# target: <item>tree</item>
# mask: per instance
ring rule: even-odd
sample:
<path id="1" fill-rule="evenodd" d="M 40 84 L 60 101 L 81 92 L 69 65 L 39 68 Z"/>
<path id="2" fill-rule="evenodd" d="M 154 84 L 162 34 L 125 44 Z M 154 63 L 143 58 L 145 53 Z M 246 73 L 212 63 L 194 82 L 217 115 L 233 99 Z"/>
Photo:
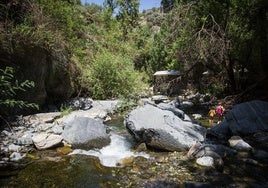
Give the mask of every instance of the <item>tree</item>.
<path id="1" fill-rule="evenodd" d="M 124 36 L 127 37 L 127 34 L 131 32 L 133 28 L 134 28 L 138 25 L 139 17 L 139 1 L 137 0 L 117 0 L 118 8 L 119 8 L 118 12 L 117 17 L 121 24 L 121 26 L 123 33 Z"/>
<path id="2" fill-rule="evenodd" d="M 105 0 L 104 3 L 104 7 L 108 8 L 111 12 L 113 15 L 115 8 L 116 10 L 117 4 L 117 0 Z"/>
<path id="3" fill-rule="evenodd" d="M 163 9 L 164 12 L 166 13 L 173 9 L 174 5 L 176 0 L 161 0 L 161 5 Z"/>
<path id="4" fill-rule="evenodd" d="M 235 93 L 242 89 L 241 84 L 242 74 L 247 70 L 247 74 L 252 76 L 247 81 L 254 82 L 267 74 L 267 44 L 267 7 L 268 2 L 263 0 L 256 0 L 250 1 L 244 0 L 240 1 L 236 0 L 227 0 L 223 1 L 205 0 L 200 1 L 194 0 L 183 0 L 179 1 L 162 1 L 163 6 L 172 7 L 166 15 L 165 20 L 162 24 L 160 33 L 157 35 L 152 52 L 151 64 L 154 69 L 175 67 L 179 67 L 181 71 L 187 70 L 196 64 L 200 64 L 210 71 L 214 77 L 212 80 L 216 85 L 221 85 L 220 88 L 226 89 L 231 93 Z M 215 85 L 211 82 L 210 86 Z M 177 3 L 178 2 L 177 6 L 173 6 Z"/>

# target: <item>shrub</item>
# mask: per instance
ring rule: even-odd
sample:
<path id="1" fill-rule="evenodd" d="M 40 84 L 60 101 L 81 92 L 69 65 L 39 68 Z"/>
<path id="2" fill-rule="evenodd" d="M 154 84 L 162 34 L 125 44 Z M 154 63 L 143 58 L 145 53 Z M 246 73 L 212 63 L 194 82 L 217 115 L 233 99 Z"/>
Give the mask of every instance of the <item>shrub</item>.
<path id="1" fill-rule="evenodd" d="M 131 94 L 137 94 L 145 88 L 145 84 L 142 81 L 143 78 L 141 73 L 135 71 L 133 65 L 132 61 L 128 58 L 121 55 L 115 55 L 109 52 L 105 51 L 97 54 L 95 59 L 90 70 L 89 79 L 90 79 L 91 87 L 90 89 L 92 93 L 94 98 L 103 99 L 111 98 L 126 97 Z"/>

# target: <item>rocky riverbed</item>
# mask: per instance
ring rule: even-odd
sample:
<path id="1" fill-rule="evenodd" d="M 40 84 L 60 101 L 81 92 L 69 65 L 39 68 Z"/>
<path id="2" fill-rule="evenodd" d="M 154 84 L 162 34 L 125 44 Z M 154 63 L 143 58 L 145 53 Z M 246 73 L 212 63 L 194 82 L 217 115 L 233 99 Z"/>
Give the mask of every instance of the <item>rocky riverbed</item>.
<path id="1" fill-rule="evenodd" d="M 79 186 L 112 187 L 206 187 L 267 187 L 266 171 L 267 167 L 267 130 L 261 129 L 261 131 L 252 128 L 250 134 L 236 131 L 237 135 L 230 134 L 224 138 L 226 127 L 231 120 L 235 115 L 231 113 L 222 124 L 209 129 L 210 139 L 200 140 L 196 144 L 184 145 L 182 149 L 175 147 L 175 151 L 166 151 L 152 144 L 146 139 L 137 142 L 127 131 L 123 125 L 123 120 L 115 121 L 116 125 L 104 122 L 110 119 L 108 115 L 112 113 L 118 101 L 92 101 L 91 107 L 83 110 L 77 110 L 64 117 L 58 112 L 53 113 L 39 114 L 32 116 L 23 117 L 21 125 L 13 126 L 11 131 L 8 127 L 1 131 L 1 177 L 0 184 L 4 186 L 29 187 L 41 187 L 46 186 L 51 187 L 75 187 Z M 135 153 L 144 152 L 148 157 L 140 155 L 126 157 L 119 161 L 116 167 L 104 167 L 97 156 L 79 155 L 67 155 L 75 149 L 72 145 L 78 144 L 70 144 L 70 140 L 64 138 L 63 133 L 66 125 L 74 120 L 81 117 L 95 119 L 97 124 L 104 125 L 107 132 L 113 131 L 133 141 L 129 152 Z M 181 118 L 183 111 L 178 111 L 171 106 L 163 105 L 158 109 L 170 112 L 164 112 L 164 117 L 173 111 Z M 261 124 L 267 126 L 261 117 L 267 115 L 265 109 L 267 105 L 263 105 L 260 115 L 254 116 Z M 95 139 L 90 144 L 101 143 Z M 191 117 L 182 120 L 189 122 Z M 251 109 L 256 103 L 249 104 Z M 186 102 L 182 105 L 192 105 Z M 159 108 L 154 103 L 152 107 Z M 102 144 L 107 145 L 107 140 Z M 226 130 L 238 130 L 229 128 Z M 197 122 L 193 121 L 194 127 Z M 144 135 L 148 131 L 143 131 Z"/>

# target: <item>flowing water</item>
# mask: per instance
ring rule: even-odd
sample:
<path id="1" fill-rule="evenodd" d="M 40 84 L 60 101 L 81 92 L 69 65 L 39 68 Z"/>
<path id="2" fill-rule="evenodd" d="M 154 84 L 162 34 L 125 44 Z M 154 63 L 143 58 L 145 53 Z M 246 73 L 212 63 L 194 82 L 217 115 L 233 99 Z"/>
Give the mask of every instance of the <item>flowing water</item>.
<path id="1" fill-rule="evenodd" d="M 69 155 L 61 155 L 54 150 L 38 151 L 32 153 L 31 155 L 36 157 L 27 158 L 15 166 L 8 166 L 4 169 L 0 171 L 0 187 L 87 187 L 91 188 L 100 187 L 195 187 L 201 186 L 206 187 L 263 187 L 267 186 L 267 165 L 260 163 L 245 163 L 241 158 L 226 159 L 223 171 L 218 171 L 214 169 L 201 167 L 196 165 L 195 161 L 187 158 L 185 152 L 177 152 L 149 151 L 145 153 L 134 152 L 133 148 L 135 144 L 132 139 L 123 126 L 123 118 L 115 119 L 108 124 L 111 136 L 111 144 L 99 150 L 92 150 L 88 151 L 82 150 L 75 150 Z M 122 165 L 116 166 L 123 161 Z"/>
<path id="2" fill-rule="evenodd" d="M 74 150 L 70 155 L 76 154 L 92 156 L 95 156 L 99 158 L 100 162 L 103 166 L 110 167 L 114 167 L 118 166 L 123 159 L 128 158 L 141 156 L 149 159 L 149 155 L 145 153 L 137 152 L 135 153 L 132 151 L 133 143 L 125 137 L 117 134 L 113 132 L 111 132 L 111 143 L 107 146 L 97 150 L 91 150 L 87 151 L 78 149 Z"/>

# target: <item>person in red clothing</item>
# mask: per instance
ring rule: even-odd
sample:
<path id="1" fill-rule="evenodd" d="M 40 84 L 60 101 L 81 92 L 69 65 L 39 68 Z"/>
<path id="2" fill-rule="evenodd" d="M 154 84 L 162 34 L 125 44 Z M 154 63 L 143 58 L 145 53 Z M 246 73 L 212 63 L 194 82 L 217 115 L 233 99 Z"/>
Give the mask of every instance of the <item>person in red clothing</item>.
<path id="1" fill-rule="evenodd" d="M 216 114 L 220 122 L 222 119 L 222 117 L 225 110 L 223 106 L 222 106 L 220 102 L 219 104 L 216 108 Z"/>

